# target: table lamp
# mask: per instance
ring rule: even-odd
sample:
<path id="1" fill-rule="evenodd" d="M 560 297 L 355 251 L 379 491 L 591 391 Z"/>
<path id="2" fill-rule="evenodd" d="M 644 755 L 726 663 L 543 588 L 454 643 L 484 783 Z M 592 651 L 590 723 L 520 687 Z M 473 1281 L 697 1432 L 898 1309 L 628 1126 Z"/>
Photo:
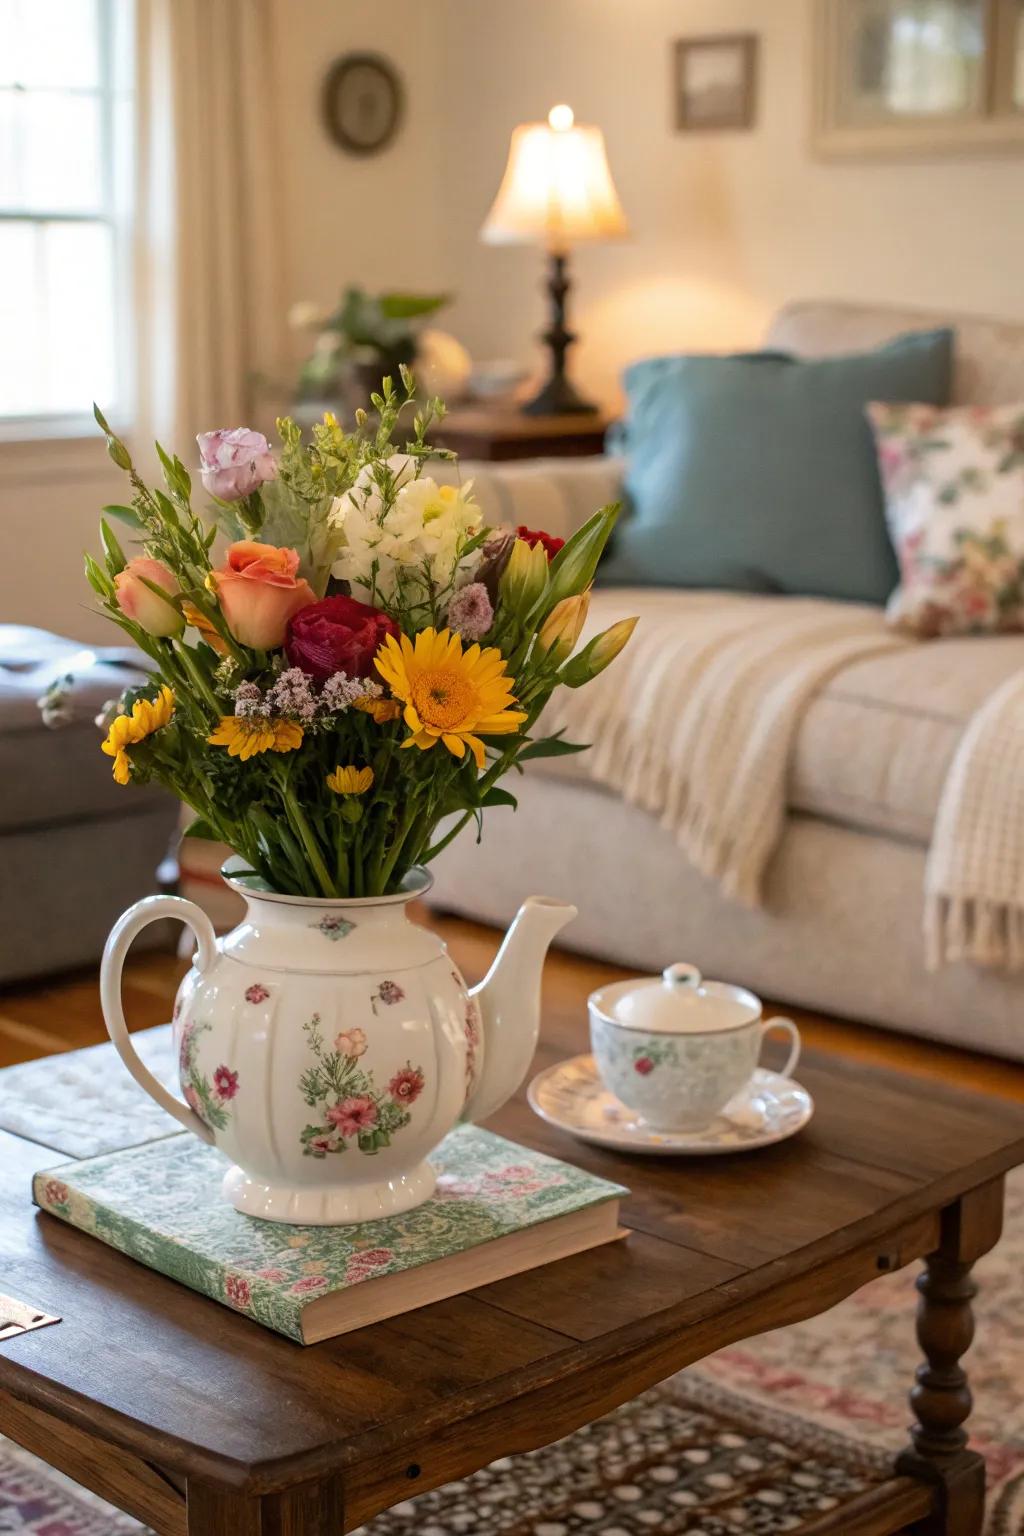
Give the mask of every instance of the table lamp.
<path id="1" fill-rule="evenodd" d="M 546 245 L 550 263 L 547 289 L 551 304 L 548 328 L 540 336 L 551 352 L 550 374 L 539 393 L 521 407 L 533 415 L 592 412 L 597 408 L 581 397 L 565 373 L 565 353 L 576 337 L 566 326 L 566 299 L 569 291 L 568 252 L 578 241 L 606 239 L 626 234 L 628 226 L 612 180 L 600 128 L 575 124 L 573 110 L 565 104 L 552 107 L 546 123 L 524 123 L 513 130 L 503 181 L 481 231 L 481 240 L 492 244 L 535 243 Z"/>

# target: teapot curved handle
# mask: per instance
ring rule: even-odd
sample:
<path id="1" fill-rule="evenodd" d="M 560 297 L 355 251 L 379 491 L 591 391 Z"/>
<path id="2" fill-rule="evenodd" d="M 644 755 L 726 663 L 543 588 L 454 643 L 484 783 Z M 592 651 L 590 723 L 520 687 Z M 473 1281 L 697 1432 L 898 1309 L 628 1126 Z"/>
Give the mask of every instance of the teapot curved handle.
<path id="1" fill-rule="evenodd" d="M 152 896 L 139 901 L 125 912 L 112 929 L 105 947 L 101 964 L 100 985 L 102 1011 L 109 1036 L 126 1067 L 139 1086 L 163 1109 L 204 1142 L 213 1144 L 214 1134 L 194 1112 L 169 1092 L 143 1063 L 134 1048 L 124 1015 L 121 993 L 122 970 L 130 945 L 143 927 L 158 919 L 169 917 L 185 922 L 195 933 L 198 947 L 193 966 L 201 975 L 217 957 L 215 933 L 209 917 L 193 902 L 174 896 Z"/>

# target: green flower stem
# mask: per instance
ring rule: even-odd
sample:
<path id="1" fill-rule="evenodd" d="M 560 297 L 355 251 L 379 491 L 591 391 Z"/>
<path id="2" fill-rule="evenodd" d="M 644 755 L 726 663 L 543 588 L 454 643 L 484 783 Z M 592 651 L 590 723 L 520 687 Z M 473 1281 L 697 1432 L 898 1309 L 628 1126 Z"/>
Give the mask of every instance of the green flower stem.
<path id="1" fill-rule="evenodd" d="M 176 652 L 176 658 L 180 661 L 197 691 L 207 704 L 215 718 L 219 719 L 223 711 L 206 679 L 192 657 L 188 647 L 181 645 Z"/>
<path id="2" fill-rule="evenodd" d="M 283 801 L 291 824 L 307 853 L 313 873 L 323 896 L 331 898 L 337 894 L 335 887 L 322 856 L 314 834 L 302 809 L 286 780 L 281 779 L 280 784 Z"/>
<path id="3" fill-rule="evenodd" d="M 416 799 L 411 799 L 407 804 L 390 848 L 379 868 L 370 878 L 370 890 L 373 895 L 382 895 L 386 890 L 399 856 L 417 818 L 418 806 Z"/>

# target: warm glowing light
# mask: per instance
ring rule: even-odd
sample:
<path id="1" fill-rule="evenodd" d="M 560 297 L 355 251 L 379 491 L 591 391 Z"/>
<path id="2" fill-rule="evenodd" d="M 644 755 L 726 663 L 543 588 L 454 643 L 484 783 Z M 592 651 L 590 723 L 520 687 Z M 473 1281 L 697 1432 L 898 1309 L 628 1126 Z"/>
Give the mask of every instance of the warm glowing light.
<path id="1" fill-rule="evenodd" d="M 571 107 L 561 103 L 551 109 L 547 121 L 522 124 L 513 131 L 504 177 L 481 233 L 487 243 L 540 242 L 561 253 L 579 241 L 611 238 L 627 233 L 626 220 L 611 177 L 603 137 L 598 126 L 576 124 Z"/>

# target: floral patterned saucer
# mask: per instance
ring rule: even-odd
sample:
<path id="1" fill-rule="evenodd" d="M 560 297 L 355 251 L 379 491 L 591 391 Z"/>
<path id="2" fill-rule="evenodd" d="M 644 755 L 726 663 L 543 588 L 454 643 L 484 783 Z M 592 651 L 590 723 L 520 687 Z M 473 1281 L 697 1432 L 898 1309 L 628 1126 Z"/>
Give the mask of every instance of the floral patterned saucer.
<path id="1" fill-rule="evenodd" d="M 593 1055 L 585 1054 L 557 1064 L 540 1073 L 529 1085 L 528 1100 L 540 1118 L 588 1142 L 616 1150 L 655 1155 L 720 1155 L 767 1146 L 797 1134 L 811 1119 L 814 1107 L 810 1094 L 794 1080 L 762 1068 L 756 1069 L 749 1084 L 704 1128 L 687 1131 L 654 1131 L 603 1086 Z"/>

